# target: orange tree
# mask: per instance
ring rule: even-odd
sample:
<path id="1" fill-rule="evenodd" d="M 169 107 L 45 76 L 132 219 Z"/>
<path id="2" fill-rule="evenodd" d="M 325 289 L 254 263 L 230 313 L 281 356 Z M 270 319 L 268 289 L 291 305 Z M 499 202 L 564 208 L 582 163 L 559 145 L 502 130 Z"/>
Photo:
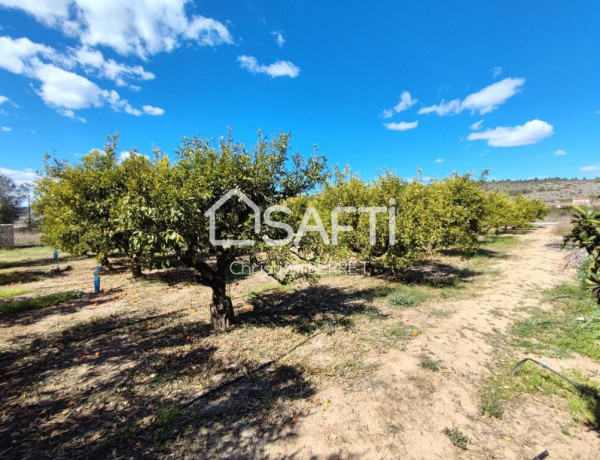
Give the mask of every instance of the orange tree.
<path id="1" fill-rule="evenodd" d="M 249 151 L 244 145 L 233 141 L 231 135 L 216 142 L 202 139 L 184 139 L 183 144 L 178 150 L 178 158 L 171 167 L 164 170 L 162 178 L 157 179 L 159 200 L 154 201 L 159 210 L 155 213 L 165 219 L 166 239 L 180 261 L 194 270 L 196 281 L 212 288 L 211 319 L 214 329 L 227 329 L 234 321 L 234 313 L 231 300 L 227 294 L 227 285 L 232 276 L 231 264 L 237 259 L 253 255 L 263 248 L 265 230 L 256 228 L 255 211 L 242 197 L 251 200 L 261 213 L 270 206 L 312 190 L 324 181 L 326 175 L 324 158 L 314 154 L 306 160 L 299 154 L 290 155 L 289 134 L 281 134 L 269 140 L 259 132 L 257 142 L 253 150 Z M 242 246 L 225 243 L 216 245 L 211 242 L 209 227 L 212 219 L 207 212 L 212 209 L 214 237 L 219 240 L 242 240 L 250 244 Z M 212 208 L 222 197 L 232 190 L 242 192 L 233 195 L 217 209 Z"/>

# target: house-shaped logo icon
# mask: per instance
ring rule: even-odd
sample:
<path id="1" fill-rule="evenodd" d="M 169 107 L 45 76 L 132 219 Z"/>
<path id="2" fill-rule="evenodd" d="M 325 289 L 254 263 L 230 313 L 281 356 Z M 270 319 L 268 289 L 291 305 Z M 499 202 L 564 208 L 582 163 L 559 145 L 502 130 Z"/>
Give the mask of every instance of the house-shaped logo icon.
<path id="1" fill-rule="evenodd" d="M 204 215 L 209 218 L 209 236 L 211 244 L 215 246 L 251 246 L 255 244 L 255 240 L 220 240 L 216 239 L 216 213 L 218 209 L 230 199 L 235 196 L 237 197 L 252 209 L 254 216 L 254 230 L 256 234 L 260 233 L 261 225 L 261 219 L 259 207 L 239 189 L 232 189 L 224 195 L 206 211 Z"/>

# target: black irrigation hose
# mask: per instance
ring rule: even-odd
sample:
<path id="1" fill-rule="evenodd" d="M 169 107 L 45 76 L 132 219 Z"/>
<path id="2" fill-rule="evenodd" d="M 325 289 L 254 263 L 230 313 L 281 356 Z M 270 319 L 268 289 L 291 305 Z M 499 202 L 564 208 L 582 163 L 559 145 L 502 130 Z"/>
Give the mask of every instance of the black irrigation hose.
<path id="1" fill-rule="evenodd" d="M 538 361 L 531 358 L 525 358 L 520 361 L 517 364 L 512 370 L 510 374 L 514 375 L 515 373 L 525 362 L 530 361 L 537 364 L 543 368 L 548 370 L 572 385 L 576 388 L 581 392 L 593 397 L 597 402 L 600 402 L 600 395 L 596 392 L 588 388 L 581 385 L 558 372 L 549 367 L 547 363 Z"/>

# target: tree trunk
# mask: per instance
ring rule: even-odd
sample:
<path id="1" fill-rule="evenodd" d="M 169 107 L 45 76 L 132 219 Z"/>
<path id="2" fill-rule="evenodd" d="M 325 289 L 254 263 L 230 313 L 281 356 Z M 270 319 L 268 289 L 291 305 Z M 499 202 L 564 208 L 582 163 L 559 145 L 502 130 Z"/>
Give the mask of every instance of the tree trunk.
<path id="1" fill-rule="evenodd" d="M 131 267 L 131 271 L 133 278 L 137 279 L 141 277 L 142 275 L 142 266 L 140 258 L 136 255 L 132 255 L 130 261 Z"/>
<path id="2" fill-rule="evenodd" d="M 211 286 L 213 293 L 213 299 L 210 307 L 212 327 L 216 330 L 225 330 L 234 324 L 235 320 L 234 312 L 232 302 L 230 298 L 226 293 L 226 283 L 224 280 L 216 279 Z"/>

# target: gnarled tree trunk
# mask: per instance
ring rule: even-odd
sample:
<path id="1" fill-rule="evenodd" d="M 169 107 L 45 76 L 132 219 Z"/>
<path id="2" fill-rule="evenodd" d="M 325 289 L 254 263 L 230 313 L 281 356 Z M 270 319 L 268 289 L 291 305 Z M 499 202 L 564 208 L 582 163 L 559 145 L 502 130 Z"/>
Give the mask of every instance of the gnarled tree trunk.
<path id="1" fill-rule="evenodd" d="M 213 299 L 210 307 L 212 327 L 216 330 L 226 330 L 234 324 L 235 318 L 233 307 L 231 299 L 226 292 L 226 280 L 214 279 L 211 285 L 213 292 Z"/>

